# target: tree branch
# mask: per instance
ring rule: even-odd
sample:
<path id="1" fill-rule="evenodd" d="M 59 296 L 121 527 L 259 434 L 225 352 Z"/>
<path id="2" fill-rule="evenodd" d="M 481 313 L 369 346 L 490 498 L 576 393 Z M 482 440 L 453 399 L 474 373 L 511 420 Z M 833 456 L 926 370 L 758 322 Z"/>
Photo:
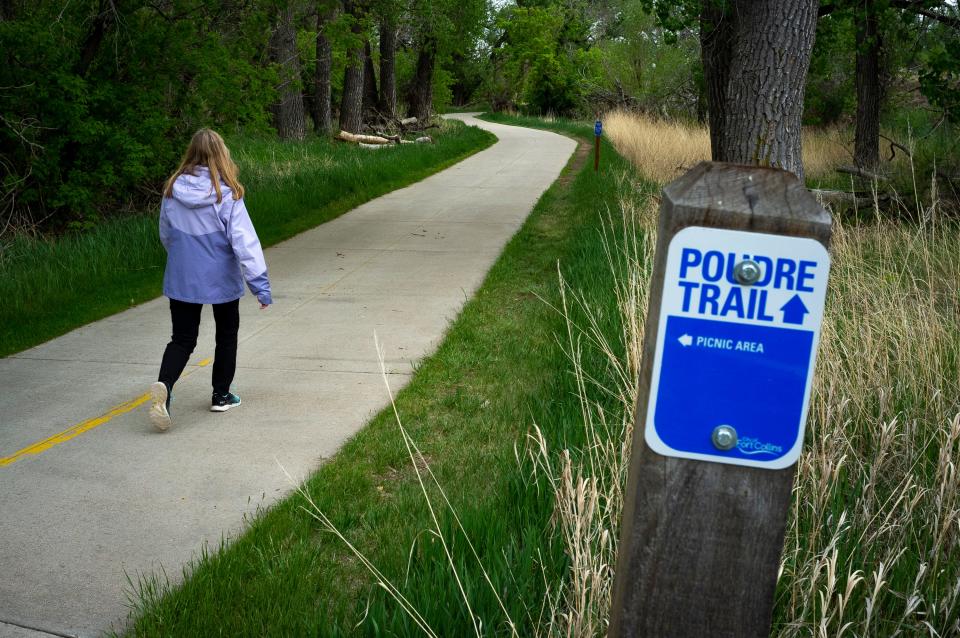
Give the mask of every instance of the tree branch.
<path id="1" fill-rule="evenodd" d="M 896 8 L 907 10 L 939 22 L 955 30 L 960 31 L 960 18 L 953 16 L 937 13 L 924 5 L 929 4 L 923 0 L 892 0 L 889 6 Z"/>

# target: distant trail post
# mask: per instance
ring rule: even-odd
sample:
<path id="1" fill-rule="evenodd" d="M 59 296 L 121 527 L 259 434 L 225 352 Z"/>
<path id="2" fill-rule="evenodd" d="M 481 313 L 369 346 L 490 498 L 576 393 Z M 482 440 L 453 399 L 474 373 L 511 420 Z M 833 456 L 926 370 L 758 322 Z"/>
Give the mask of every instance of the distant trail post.
<path id="1" fill-rule="evenodd" d="M 599 167 L 600 153 L 600 140 L 602 133 L 602 123 L 600 119 L 599 112 L 596 118 L 594 130 L 595 136 L 595 148 L 594 167 L 594 171 L 597 172 Z"/>
<path id="2" fill-rule="evenodd" d="M 609 634 L 610 638 L 768 637 L 795 466 L 802 443 L 829 268 L 830 216 L 792 173 L 773 169 L 704 162 L 664 188 L 643 351 L 631 462 L 624 506 Z"/>

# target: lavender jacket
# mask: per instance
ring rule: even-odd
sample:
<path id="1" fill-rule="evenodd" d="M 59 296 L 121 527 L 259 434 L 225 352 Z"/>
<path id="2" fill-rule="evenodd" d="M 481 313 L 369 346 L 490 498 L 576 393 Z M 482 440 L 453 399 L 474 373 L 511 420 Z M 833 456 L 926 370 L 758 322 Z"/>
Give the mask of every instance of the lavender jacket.
<path id="1" fill-rule="evenodd" d="M 181 301 L 204 304 L 219 304 L 239 299 L 244 294 L 243 281 L 260 302 L 272 304 L 271 292 L 266 266 L 260 242 L 242 199 L 234 201 L 232 190 L 221 182 L 222 200 L 218 204 L 207 168 L 200 166 L 193 173 L 180 175 L 174 183 L 172 197 L 162 199 L 159 224 L 160 239 L 168 254 L 163 290 L 165 296 Z"/>

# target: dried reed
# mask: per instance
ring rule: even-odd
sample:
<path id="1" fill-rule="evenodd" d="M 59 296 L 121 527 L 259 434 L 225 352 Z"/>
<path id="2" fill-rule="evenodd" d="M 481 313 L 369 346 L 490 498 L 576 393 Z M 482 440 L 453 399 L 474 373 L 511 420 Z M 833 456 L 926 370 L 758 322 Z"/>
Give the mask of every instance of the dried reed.
<path id="1" fill-rule="evenodd" d="M 779 578 L 773 636 L 960 636 L 960 472 L 960 247 L 960 227 L 938 220 L 936 200 L 924 207 L 919 201 L 898 202 L 923 222 L 912 226 L 879 218 L 857 226 L 835 221 L 832 248 L 833 265 L 804 452 L 798 465 L 793 504 Z M 536 425 L 529 436 L 528 460 L 556 491 L 557 532 L 564 539 L 571 567 L 567 582 L 549 592 L 542 636 L 598 636 L 605 633 L 634 412 L 635 390 L 655 233 L 655 205 L 624 190 L 619 219 L 629 227 L 625 244 L 608 243 L 608 253 L 617 284 L 610 293 L 619 299 L 626 353 L 620 356 L 594 320 L 580 326 L 568 319 L 566 350 L 579 383 L 583 418 L 588 440 L 585 450 L 549 450 Z M 705 155 L 706 131 L 614 113 L 606 122 L 618 151 L 632 159 L 642 175 L 662 182 Z M 598 409 L 586 390 L 598 375 L 582 366 L 585 347 L 605 353 L 619 383 L 604 390 L 620 398 L 618 413 Z M 832 166 L 832 142 L 809 147 L 817 166 Z M 565 313 L 583 299 L 560 278 Z"/>

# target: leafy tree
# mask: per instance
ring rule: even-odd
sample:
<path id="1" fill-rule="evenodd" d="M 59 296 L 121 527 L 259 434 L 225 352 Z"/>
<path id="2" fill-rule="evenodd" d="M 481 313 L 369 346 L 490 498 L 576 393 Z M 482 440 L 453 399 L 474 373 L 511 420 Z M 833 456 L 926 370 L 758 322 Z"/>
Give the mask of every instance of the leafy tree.
<path id="1" fill-rule="evenodd" d="M 852 16 L 839 14 L 822 17 L 818 22 L 816 39 L 807 83 L 806 102 L 804 106 L 804 119 L 806 123 L 823 125 L 836 123 L 845 117 L 854 113 L 856 105 L 856 96 L 854 84 L 854 61 L 850 54 L 855 46 L 854 26 Z"/>
<path id="2" fill-rule="evenodd" d="M 188 136 L 199 126 L 264 129 L 268 126 L 268 105 L 275 100 L 275 73 L 262 59 L 270 32 L 266 12 L 244 0 L 90 0 L 66 3 L 50 0 L 6 2 L 0 31 L 0 162 L 4 167 L 2 202 L 5 218 L 82 228 L 94 222 L 106 208 L 134 209 L 155 198 L 164 177 L 177 159 Z"/>
<path id="3" fill-rule="evenodd" d="M 938 32 L 942 33 L 943 38 L 934 38 L 934 44 L 924 54 L 925 67 L 919 76 L 921 91 L 934 104 L 943 110 L 944 114 L 953 122 L 960 122 L 960 39 L 956 31 L 939 28 Z"/>
<path id="4" fill-rule="evenodd" d="M 497 74 L 491 91 L 502 93 L 493 100 L 519 105 L 527 112 L 569 114 L 582 104 L 584 84 L 579 70 L 592 58 L 587 52 L 589 47 L 589 27 L 579 6 L 565 6 L 547 3 L 522 5 L 503 8 L 496 18 L 497 40 L 496 44 Z"/>
<path id="5" fill-rule="evenodd" d="M 453 56 L 470 50 L 479 37 L 487 16 L 487 0 L 413 0 L 410 12 L 410 25 L 414 34 L 415 46 L 417 52 L 413 75 L 407 91 L 409 114 L 424 120 L 432 114 L 435 68 Z M 452 78 L 447 74 L 448 83 Z"/>

